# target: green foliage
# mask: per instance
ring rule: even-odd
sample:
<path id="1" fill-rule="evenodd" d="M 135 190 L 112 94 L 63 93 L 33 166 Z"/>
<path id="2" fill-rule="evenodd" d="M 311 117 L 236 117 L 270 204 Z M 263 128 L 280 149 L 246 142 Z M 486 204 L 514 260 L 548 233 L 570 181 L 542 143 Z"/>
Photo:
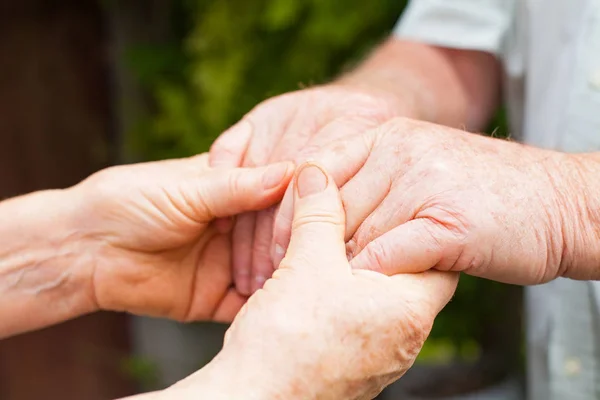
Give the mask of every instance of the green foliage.
<path id="1" fill-rule="evenodd" d="M 159 375 L 158 366 L 150 360 L 140 357 L 135 357 L 131 356 L 123 360 L 121 368 L 125 375 L 138 384 L 143 390 L 156 390 L 159 386 Z"/>
<path id="2" fill-rule="evenodd" d="M 173 26 L 187 26 L 170 46 L 131 49 L 129 55 L 130 63 L 147 89 L 151 92 L 156 105 L 156 117 L 140 125 L 139 129 L 128 137 L 129 150 L 147 159 L 165 158 L 193 154 L 207 150 L 213 140 L 225 129 L 234 123 L 259 102 L 271 96 L 330 79 L 388 34 L 403 9 L 405 1 L 381 0 L 375 4 L 358 0 L 256 0 L 251 2 L 242 0 L 200 0 L 180 1 L 174 5 Z"/>

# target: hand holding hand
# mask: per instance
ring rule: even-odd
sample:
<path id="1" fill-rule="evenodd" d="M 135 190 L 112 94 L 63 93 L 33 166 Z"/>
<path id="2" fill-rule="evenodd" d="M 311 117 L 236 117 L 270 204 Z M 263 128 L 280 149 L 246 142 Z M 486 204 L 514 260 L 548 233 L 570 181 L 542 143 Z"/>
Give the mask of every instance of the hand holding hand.
<path id="1" fill-rule="evenodd" d="M 215 398 L 276 399 L 371 399 L 387 385 L 404 374 L 414 361 L 430 331 L 434 319 L 453 294 L 457 283 L 457 274 L 433 271 L 412 275 L 387 276 L 369 271 L 352 270 L 346 258 L 344 235 L 344 212 L 335 182 L 316 165 L 306 163 L 299 171 L 295 180 L 293 228 L 290 246 L 280 267 L 259 291 L 249 299 L 227 333 L 223 350 L 207 367 L 166 391 L 163 398 L 192 398 L 196 395 L 207 395 L 197 390 L 222 386 L 214 391 Z"/>
<path id="2" fill-rule="evenodd" d="M 600 249 L 594 213 L 587 205 L 591 201 L 580 188 L 593 188 L 594 182 L 585 179 L 596 174 L 584 173 L 589 168 L 599 170 L 598 163 L 585 160 L 586 155 L 571 155 L 538 149 L 503 140 L 490 138 L 432 124 L 398 118 L 366 134 L 363 138 L 346 143 L 347 148 L 367 148 L 366 157 L 349 162 L 363 164 L 358 173 L 344 183 L 341 191 L 347 214 L 346 235 L 347 249 L 353 268 L 370 269 L 388 274 L 425 271 L 431 268 L 452 271 L 462 271 L 473 275 L 515 284 L 536 284 L 562 276 L 583 279 L 598 277 L 597 259 Z M 286 248 L 290 226 L 290 196 L 285 196 L 275 223 L 275 248 Z M 317 160 L 331 157 L 325 148 Z"/>
<path id="3" fill-rule="evenodd" d="M 359 86 L 337 83 L 290 93 L 270 99 L 257 106 L 237 124 L 226 132 L 216 141 L 211 150 L 211 166 L 235 167 L 239 166 L 252 167 L 279 161 L 294 161 L 297 165 L 309 159 L 321 149 L 339 140 L 362 134 L 366 130 L 379 125 L 397 115 L 406 115 L 412 113 L 411 106 L 400 102 L 389 93 L 363 85 Z M 237 220 L 233 233 L 233 254 L 234 276 L 236 287 L 241 293 L 248 295 L 260 288 L 271 275 L 274 269 L 270 254 L 274 209 L 241 215 Z M 330 171 L 335 175 L 346 166 L 342 163 Z"/>

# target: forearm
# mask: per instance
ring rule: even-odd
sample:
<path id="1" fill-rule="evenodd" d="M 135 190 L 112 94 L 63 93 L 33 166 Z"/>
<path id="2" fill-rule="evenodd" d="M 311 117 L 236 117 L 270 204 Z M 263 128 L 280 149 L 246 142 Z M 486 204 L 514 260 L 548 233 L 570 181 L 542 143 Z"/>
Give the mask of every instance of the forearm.
<path id="1" fill-rule="evenodd" d="M 219 400 L 242 399 L 247 400 L 308 398 L 288 388 L 281 389 L 283 379 L 277 379 L 274 371 L 261 371 L 258 359 L 254 364 L 245 368 L 239 364 L 234 356 L 224 360 L 223 351 L 207 365 L 200 370 L 170 387 L 161 391 L 134 396 L 122 400 L 176 400 L 209 399 Z"/>
<path id="2" fill-rule="evenodd" d="M 590 280 L 600 280 L 600 179 L 600 152 L 593 153 L 564 155 L 551 164 L 553 178 L 560 201 L 558 205 L 562 218 L 562 228 L 554 234 L 561 238 L 563 243 L 563 256 L 561 261 L 559 275 L 575 279 Z"/>
<path id="3" fill-rule="evenodd" d="M 410 113 L 409 117 L 454 127 L 461 127 L 476 131 L 484 129 L 499 105 L 501 74 L 499 62 L 493 55 L 476 51 L 454 50 L 399 39 L 391 38 L 377 49 L 355 70 L 341 78 L 339 82 L 373 87 L 392 94 L 403 102 Z"/>
<path id="4" fill-rule="evenodd" d="M 67 191 L 60 190 L 39 192 L 0 202 L 0 275 L 0 338 L 43 327 L 92 311 L 94 301 L 88 297 L 89 281 L 85 276 L 82 261 L 85 257 L 85 250 L 78 248 L 77 232 L 71 221 Z"/>

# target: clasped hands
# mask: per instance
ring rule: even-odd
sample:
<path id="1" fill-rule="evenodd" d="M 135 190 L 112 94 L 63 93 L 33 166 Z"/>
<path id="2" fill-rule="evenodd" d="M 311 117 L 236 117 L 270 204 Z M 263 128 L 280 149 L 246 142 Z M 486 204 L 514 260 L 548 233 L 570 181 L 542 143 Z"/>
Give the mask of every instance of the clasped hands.
<path id="1" fill-rule="evenodd" d="M 295 120 L 268 125 L 253 112 L 221 137 L 208 155 L 186 159 L 109 168 L 64 191 L 34 194 L 2 203 L 2 211 L 19 215 L 19 204 L 49 211 L 31 226 L 52 227 L 52 235 L 39 235 L 39 259 L 20 269 L 21 257 L 6 257 L 0 261 L 5 302 L 0 305 L 0 334 L 6 336 L 102 309 L 165 317 L 186 321 L 209 319 L 232 322 L 223 350 L 206 368 L 157 396 L 232 398 L 370 398 L 411 367 L 438 313 L 454 294 L 458 271 L 516 284 L 536 284 L 562 276 L 580 279 L 598 279 L 596 263 L 599 240 L 586 207 L 586 170 L 593 167 L 585 155 L 565 155 L 413 120 L 369 112 L 369 95 L 355 97 L 362 112 L 334 117 L 333 121 L 309 121 L 305 127 Z M 47 293 L 62 300 L 53 317 L 33 302 Z M 33 319 L 27 308 L 44 311 L 44 318 Z M 64 302 L 55 290 L 69 292 L 71 300 Z M 44 246 L 59 250 L 50 258 Z M 388 110 L 375 101 L 371 110 Z M 15 251 L 27 245 L 16 240 Z"/>
<path id="2" fill-rule="evenodd" d="M 581 279 L 597 278 L 594 259 L 582 257 L 582 248 L 598 247 L 593 231 L 581 211 L 586 198 L 580 198 L 582 182 L 573 179 L 586 156 L 565 155 L 404 118 L 394 118 L 373 129 L 331 141 L 310 154 L 311 162 L 295 159 L 300 165 L 279 207 L 257 212 L 272 215 L 272 230 L 263 234 L 271 238 L 266 256 L 276 268 L 263 287 L 243 307 L 228 332 L 223 350 L 207 367 L 161 394 L 192 399 L 200 386 L 217 398 L 371 398 L 388 384 L 402 375 L 413 363 L 437 315 L 455 291 L 458 271 L 516 284 L 536 284 L 563 276 Z M 220 149 L 230 132 L 213 147 L 213 159 L 221 151 L 230 156 L 235 155 L 235 148 Z M 236 145 L 252 142 L 252 138 L 230 141 Z M 226 214 L 212 212 L 213 216 L 222 217 Z"/>

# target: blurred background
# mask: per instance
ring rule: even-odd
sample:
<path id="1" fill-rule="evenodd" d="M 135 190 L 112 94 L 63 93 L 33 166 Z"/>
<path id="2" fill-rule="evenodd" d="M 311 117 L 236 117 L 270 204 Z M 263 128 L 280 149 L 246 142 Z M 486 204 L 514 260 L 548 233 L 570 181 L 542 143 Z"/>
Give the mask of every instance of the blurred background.
<path id="1" fill-rule="evenodd" d="M 212 141 L 259 102 L 276 94 L 326 82 L 358 62 L 372 47 L 388 36 L 407 2 L 399 0 L 147 0 L 0 0 L 0 199 L 44 188 L 67 187 L 106 165 L 185 156 L 207 151 Z M 49 399 L 107 399 L 166 386 L 201 367 L 218 351 L 226 326 L 215 324 L 179 324 L 166 321 L 101 312 L 42 331 L 0 341 L 0 400 Z M 510 398 L 501 388 L 517 388 L 522 367 L 521 315 L 521 289 L 463 276 L 456 297 L 441 314 L 415 368 L 380 397 L 385 399 L 482 398 Z M 507 133 L 501 113 L 489 130 L 502 136 Z"/>

